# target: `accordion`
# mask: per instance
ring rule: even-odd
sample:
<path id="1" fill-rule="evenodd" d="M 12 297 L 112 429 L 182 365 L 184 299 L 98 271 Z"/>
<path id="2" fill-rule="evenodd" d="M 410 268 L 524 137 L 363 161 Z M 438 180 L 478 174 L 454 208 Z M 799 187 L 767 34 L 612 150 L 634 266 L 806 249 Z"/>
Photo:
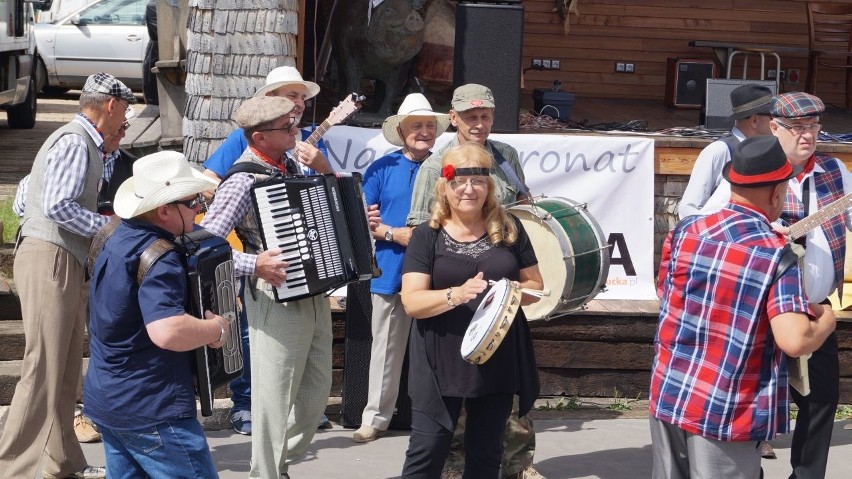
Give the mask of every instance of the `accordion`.
<path id="1" fill-rule="evenodd" d="M 282 260 L 288 263 L 285 281 L 273 291 L 276 301 L 281 302 L 296 300 L 321 294 L 355 281 L 369 280 L 373 275 L 373 243 L 367 219 L 360 173 L 350 173 L 274 179 L 255 185 L 252 190 L 252 199 L 260 230 L 264 249 L 282 248 Z"/>
<path id="2" fill-rule="evenodd" d="M 241 345 L 236 295 L 238 287 L 230 247 L 226 240 L 203 229 L 199 229 L 184 236 L 186 240 L 182 245 L 186 254 L 189 278 L 189 313 L 200 318 L 204 318 L 204 311 L 209 310 L 227 319 L 230 325 L 228 338 L 224 346 L 220 348 L 200 347 L 195 350 L 196 386 L 203 416 L 212 416 L 213 408 L 214 390 L 240 376 L 243 369 L 243 354 Z"/>

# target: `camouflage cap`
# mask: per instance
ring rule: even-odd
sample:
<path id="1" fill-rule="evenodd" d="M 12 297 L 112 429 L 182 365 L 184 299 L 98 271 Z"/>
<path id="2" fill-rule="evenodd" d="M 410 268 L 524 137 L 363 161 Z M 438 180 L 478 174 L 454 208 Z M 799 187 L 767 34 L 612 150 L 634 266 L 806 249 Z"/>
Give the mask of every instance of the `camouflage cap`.
<path id="1" fill-rule="evenodd" d="M 250 98 L 243 102 L 237 109 L 235 113 L 234 118 L 239 127 L 248 130 L 273 121 L 290 113 L 295 108 L 295 104 L 290 100 L 284 97 L 266 96 L 259 96 Z"/>
<path id="2" fill-rule="evenodd" d="M 488 87 L 478 84 L 471 83 L 460 86 L 455 89 L 451 103 L 452 109 L 458 112 L 464 111 L 475 108 L 495 108 L 494 97 L 491 91 Z"/>
<path id="3" fill-rule="evenodd" d="M 130 104 L 135 104 L 136 100 L 131 90 L 123 83 L 112 75 L 104 72 L 99 72 L 88 77 L 82 89 L 83 92 L 100 93 L 109 95 L 126 101 Z"/>

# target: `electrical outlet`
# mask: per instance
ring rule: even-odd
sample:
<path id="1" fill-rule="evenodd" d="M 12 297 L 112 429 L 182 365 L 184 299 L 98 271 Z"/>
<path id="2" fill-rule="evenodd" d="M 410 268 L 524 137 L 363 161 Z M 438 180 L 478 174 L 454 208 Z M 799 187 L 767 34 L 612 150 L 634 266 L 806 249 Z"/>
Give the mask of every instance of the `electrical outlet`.
<path id="1" fill-rule="evenodd" d="M 624 72 L 625 70 L 625 64 L 621 62 L 617 62 L 615 65 L 615 71 L 618 72 Z"/>
<path id="2" fill-rule="evenodd" d="M 542 64 L 543 68 L 547 70 L 551 69 L 551 60 L 547 59 L 546 59 L 542 61 Z"/>
<path id="3" fill-rule="evenodd" d="M 768 80 L 772 80 L 776 79 L 776 70 L 772 69 L 769 69 L 767 72 L 766 77 Z"/>
<path id="4" fill-rule="evenodd" d="M 561 64 L 560 60 L 555 60 L 555 59 L 551 61 L 551 65 L 552 69 L 557 70 L 559 70 L 561 65 Z"/>
<path id="5" fill-rule="evenodd" d="M 533 59 L 532 62 L 532 66 L 535 67 L 541 67 L 542 65 L 542 60 L 540 59 Z"/>
<path id="6" fill-rule="evenodd" d="M 632 63 L 626 63 L 625 66 L 625 70 L 623 70 L 627 73 L 634 73 L 635 69 L 635 65 Z"/>

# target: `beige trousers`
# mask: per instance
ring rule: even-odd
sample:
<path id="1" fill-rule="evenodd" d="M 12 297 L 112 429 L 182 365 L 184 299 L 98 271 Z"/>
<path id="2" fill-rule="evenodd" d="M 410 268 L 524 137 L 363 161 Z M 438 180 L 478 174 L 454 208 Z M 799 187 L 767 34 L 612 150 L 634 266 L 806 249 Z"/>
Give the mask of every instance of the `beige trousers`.
<path id="1" fill-rule="evenodd" d="M 292 302 L 276 303 L 265 289 L 259 290 L 254 288 L 246 291 L 245 298 L 249 328 L 252 388 L 252 456 L 249 478 L 278 479 L 287 470 L 288 464 L 302 455 L 309 445 L 316 431 L 318 422 L 327 405 L 332 379 L 331 349 L 332 345 L 331 313 L 328 299 L 323 295 Z"/>
<path id="2" fill-rule="evenodd" d="M 26 345 L 22 365 L 21 378 L 16 387 L 8 417 L 0 442 L 0 470 L 4 477 L 34 478 L 44 451 L 43 471 L 62 478 L 86 467 L 86 460 L 73 430 L 73 419 L 82 367 L 83 339 L 87 311 L 88 289 L 83 266 L 66 250 L 50 243 L 32 238 L 25 238 L 17 251 L 14 262 L 14 279 L 20 297 Z"/>
<path id="3" fill-rule="evenodd" d="M 362 414 L 362 425 L 368 425 L 380 430 L 387 430 L 392 418 L 398 395 L 401 375 L 412 319 L 406 315 L 399 294 L 388 295 L 380 294 L 372 294 L 372 312 L 371 323 L 372 341 L 369 372 L 368 394 L 367 403 Z"/>

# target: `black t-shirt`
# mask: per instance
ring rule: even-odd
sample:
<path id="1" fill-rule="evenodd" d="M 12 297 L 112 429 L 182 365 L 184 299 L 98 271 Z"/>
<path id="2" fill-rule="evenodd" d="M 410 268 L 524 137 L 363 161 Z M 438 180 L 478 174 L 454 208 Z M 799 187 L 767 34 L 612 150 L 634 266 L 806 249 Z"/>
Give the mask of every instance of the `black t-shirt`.
<path id="1" fill-rule="evenodd" d="M 461 357 L 460 348 L 466 330 L 485 292 L 473 300 L 432 318 L 414 320 L 411 341 L 419 341 L 423 344 L 410 348 L 411 375 L 434 373 L 441 395 L 455 397 L 477 397 L 496 392 L 515 393 L 519 387 L 519 348 L 532 343 L 525 328 L 516 327 L 519 321 L 526 321 L 523 311 L 519 311 L 511 328 L 498 349 L 486 363 L 479 365 L 470 364 Z M 496 281 L 505 278 L 517 281 L 521 269 L 537 264 L 537 260 L 529 239 L 520 222 L 512 216 L 518 230 L 518 240 L 512 245 L 492 244 L 484 237 L 472 242 L 457 242 L 442 229 L 436 232 L 425 223 L 415 229 L 406 251 L 403 273 L 416 272 L 431 275 L 431 289 L 438 290 L 460 286 L 480 271 L 484 273 L 484 279 Z"/>

